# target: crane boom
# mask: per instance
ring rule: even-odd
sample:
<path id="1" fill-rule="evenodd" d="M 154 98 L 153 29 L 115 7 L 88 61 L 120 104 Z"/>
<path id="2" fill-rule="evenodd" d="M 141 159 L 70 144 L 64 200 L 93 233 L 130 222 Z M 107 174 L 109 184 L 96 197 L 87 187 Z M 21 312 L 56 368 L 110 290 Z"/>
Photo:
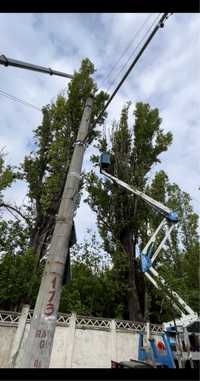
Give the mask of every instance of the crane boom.
<path id="1" fill-rule="evenodd" d="M 178 217 L 177 213 L 161 203 L 155 200 L 151 197 L 124 182 L 116 177 L 104 170 L 110 166 L 110 159 L 108 154 L 102 154 L 101 158 L 100 167 L 100 173 L 104 175 L 119 185 L 142 199 L 159 213 L 165 217 L 163 219 L 151 238 L 150 238 L 145 247 L 140 254 L 142 270 L 146 276 L 156 288 L 165 287 L 166 292 L 166 296 L 173 299 L 172 303 L 174 307 L 181 315 L 181 320 L 178 321 L 183 325 L 188 324 L 192 321 L 198 319 L 198 315 L 185 302 L 175 291 L 171 290 L 164 279 L 160 276 L 156 270 L 152 267 L 153 263 L 166 242 L 170 237 L 172 231 L 178 221 Z M 155 251 L 153 250 L 157 235 L 164 226 L 166 229 L 165 235 L 158 247 Z"/>
<path id="2" fill-rule="evenodd" d="M 108 173 L 104 170 L 101 170 L 102 175 L 103 174 L 115 182 L 119 185 L 128 190 L 137 196 L 138 196 L 151 206 L 156 210 L 166 217 L 169 221 L 178 222 L 178 217 L 176 213 L 171 210 L 171 209 L 164 205 L 162 203 L 155 200 L 149 196 L 133 187 L 129 186 L 128 184 L 117 178 Z"/>

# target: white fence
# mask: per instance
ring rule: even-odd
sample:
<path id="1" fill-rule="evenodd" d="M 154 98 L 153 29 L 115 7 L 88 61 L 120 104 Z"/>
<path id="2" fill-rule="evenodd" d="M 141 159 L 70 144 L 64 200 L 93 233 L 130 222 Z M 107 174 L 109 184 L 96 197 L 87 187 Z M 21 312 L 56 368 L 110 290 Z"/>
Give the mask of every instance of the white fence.
<path id="1" fill-rule="evenodd" d="M 139 333 L 147 331 L 145 323 L 138 322 L 81 316 L 73 314 L 59 314 L 57 320 L 57 325 L 54 338 L 53 349 L 51 357 L 50 367 L 65 368 L 91 368 L 95 367 L 100 368 L 110 368 L 111 364 L 111 360 L 119 361 L 128 360 L 131 358 L 137 358 L 138 342 Z M 13 312 L 0 311 L 0 368 L 12 366 L 21 367 L 23 357 L 24 343 L 28 333 L 33 312 L 28 310 L 27 305 L 21 313 Z M 151 324 L 150 329 L 151 334 L 159 337 L 162 332 L 162 326 Z"/>

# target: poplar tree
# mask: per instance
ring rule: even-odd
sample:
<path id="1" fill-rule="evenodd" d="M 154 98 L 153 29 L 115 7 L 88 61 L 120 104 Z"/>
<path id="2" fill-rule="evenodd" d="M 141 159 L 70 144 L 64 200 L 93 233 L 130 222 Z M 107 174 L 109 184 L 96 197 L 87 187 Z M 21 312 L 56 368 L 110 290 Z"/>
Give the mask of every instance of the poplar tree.
<path id="1" fill-rule="evenodd" d="M 87 190 L 89 195 L 87 199 L 92 209 L 96 211 L 99 231 L 104 243 L 104 248 L 112 257 L 116 275 L 121 284 L 126 285 L 125 290 L 122 286 L 123 292 L 121 299 L 127 295 L 128 315 L 129 319 L 141 321 L 144 317 L 144 281 L 136 256 L 137 243 L 141 240 L 144 242 L 147 236 L 147 231 L 148 207 L 140 199 L 107 179 L 97 176 L 93 170 L 87 177 Z M 110 153 L 111 161 L 111 173 L 115 176 L 142 191 L 145 191 L 151 171 L 155 164 L 160 162 L 159 155 L 167 150 L 172 141 L 172 134 L 169 132 L 165 133 L 161 127 L 161 120 L 158 109 L 152 109 L 149 104 L 137 103 L 133 115 L 133 120 L 129 121 L 128 115 L 130 104 L 129 102 L 122 110 L 119 123 L 115 123 L 112 129 L 110 147 L 106 138 L 102 138 L 98 146 L 100 152 L 106 151 Z M 92 161 L 98 165 L 99 160 L 99 156 L 93 156 Z"/>
<path id="2" fill-rule="evenodd" d="M 91 93 L 95 96 L 95 100 L 91 118 L 91 124 L 94 122 L 95 118 L 103 107 L 108 95 L 102 91 L 97 94 L 97 87 L 91 76 L 95 70 L 93 65 L 88 58 L 83 60 L 79 71 L 74 73 L 73 79 L 69 82 L 66 96 L 63 94 L 58 95 L 55 103 L 43 107 L 43 115 L 42 124 L 34 130 L 35 150 L 26 156 L 22 166 L 24 178 L 28 185 L 29 190 L 28 195 L 30 202 L 29 210 L 32 217 L 32 227 L 30 235 L 30 245 L 39 259 L 45 254 L 51 239 L 55 224 L 55 219 L 59 206 L 74 147 L 80 122 L 84 108 L 86 100 Z M 90 143 L 98 133 L 95 131 L 90 131 L 88 138 Z M 98 124 L 103 123 L 106 114 L 105 112 Z M 77 198 L 76 202 L 78 206 L 79 201 Z"/>

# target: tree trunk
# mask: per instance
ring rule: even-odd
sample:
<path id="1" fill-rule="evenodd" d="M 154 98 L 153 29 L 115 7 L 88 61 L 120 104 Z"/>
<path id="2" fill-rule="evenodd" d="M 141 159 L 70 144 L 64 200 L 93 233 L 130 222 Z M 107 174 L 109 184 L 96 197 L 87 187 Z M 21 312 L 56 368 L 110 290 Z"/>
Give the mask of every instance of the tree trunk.
<path id="1" fill-rule="evenodd" d="M 36 224 L 32 232 L 30 243 L 31 247 L 32 247 L 33 251 L 38 258 L 39 259 L 41 259 L 46 252 L 47 247 L 55 225 L 55 214 L 50 215 L 47 220 L 46 217 L 41 224 L 41 221 L 36 220 Z"/>
<path id="2" fill-rule="evenodd" d="M 128 277 L 128 306 L 129 316 L 129 320 L 139 321 L 143 321 L 143 316 L 141 310 L 138 293 L 137 290 L 135 278 L 135 270 L 134 266 L 133 257 L 132 260 L 130 262 L 130 267 Z"/>
<path id="3" fill-rule="evenodd" d="M 34 227 L 31 234 L 30 244 L 34 252 L 38 258 L 38 260 L 42 258 L 46 253 L 46 250 L 49 243 L 54 230 L 55 224 L 56 215 L 58 211 L 66 180 L 68 171 L 68 166 L 66 171 L 60 191 L 53 202 L 51 208 L 49 208 L 48 215 L 45 217 L 42 211 L 40 200 L 38 200 L 37 205 L 37 216 Z"/>
<path id="4" fill-rule="evenodd" d="M 143 315 L 141 310 L 138 291 L 136 285 L 136 278 L 135 257 L 135 246 L 133 243 L 133 234 L 128 232 L 124 234 L 123 241 L 123 245 L 127 253 L 129 258 L 128 277 L 128 302 L 129 320 L 138 321 L 143 321 Z"/>

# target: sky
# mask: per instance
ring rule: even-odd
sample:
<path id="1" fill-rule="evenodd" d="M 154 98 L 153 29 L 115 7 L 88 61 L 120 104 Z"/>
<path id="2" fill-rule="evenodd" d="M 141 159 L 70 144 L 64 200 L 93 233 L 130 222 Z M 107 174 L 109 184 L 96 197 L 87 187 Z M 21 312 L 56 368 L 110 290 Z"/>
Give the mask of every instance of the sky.
<path id="1" fill-rule="evenodd" d="M 115 97 L 108 109 L 108 117 L 105 125 L 108 130 L 113 120 L 118 120 L 123 106 L 127 101 L 132 101 L 131 114 L 136 102 L 148 102 L 151 107 L 159 109 L 162 120 L 162 129 L 173 132 L 173 143 L 167 152 L 161 155 L 162 163 L 154 169 L 165 169 L 171 182 L 175 182 L 185 191 L 190 193 L 194 210 L 200 214 L 200 162 L 199 158 L 200 146 L 199 110 L 200 66 L 200 14 L 178 13 L 171 16 L 157 33 Z M 94 64 L 96 69 L 94 77 L 99 89 L 113 91 L 128 66 L 122 72 L 119 67 L 126 62 L 133 52 L 140 40 L 145 38 L 148 29 L 160 14 L 108 13 L 76 13 L 26 14 L 14 13 L 6 14 L 0 13 L 1 54 L 11 58 L 33 63 L 71 74 L 80 67 L 81 60 L 87 56 Z M 40 111 L 10 100 L 0 94 L 0 148 L 5 151 L 7 164 L 18 165 L 33 148 L 33 130 L 42 122 L 42 115 Z M 57 94 L 66 87 L 69 81 L 63 78 L 0 65 L 0 89 L 12 95 L 25 100 L 40 108 L 56 99 Z M 78 242 L 85 240 L 87 229 L 96 232 L 96 216 L 82 200 L 75 219 Z M 23 182 L 19 181 L 5 193 L 6 200 L 20 205 L 24 202 L 27 189 Z M 93 167 L 89 159 L 94 150 L 91 146 L 86 152 L 83 167 L 87 171 Z"/>

